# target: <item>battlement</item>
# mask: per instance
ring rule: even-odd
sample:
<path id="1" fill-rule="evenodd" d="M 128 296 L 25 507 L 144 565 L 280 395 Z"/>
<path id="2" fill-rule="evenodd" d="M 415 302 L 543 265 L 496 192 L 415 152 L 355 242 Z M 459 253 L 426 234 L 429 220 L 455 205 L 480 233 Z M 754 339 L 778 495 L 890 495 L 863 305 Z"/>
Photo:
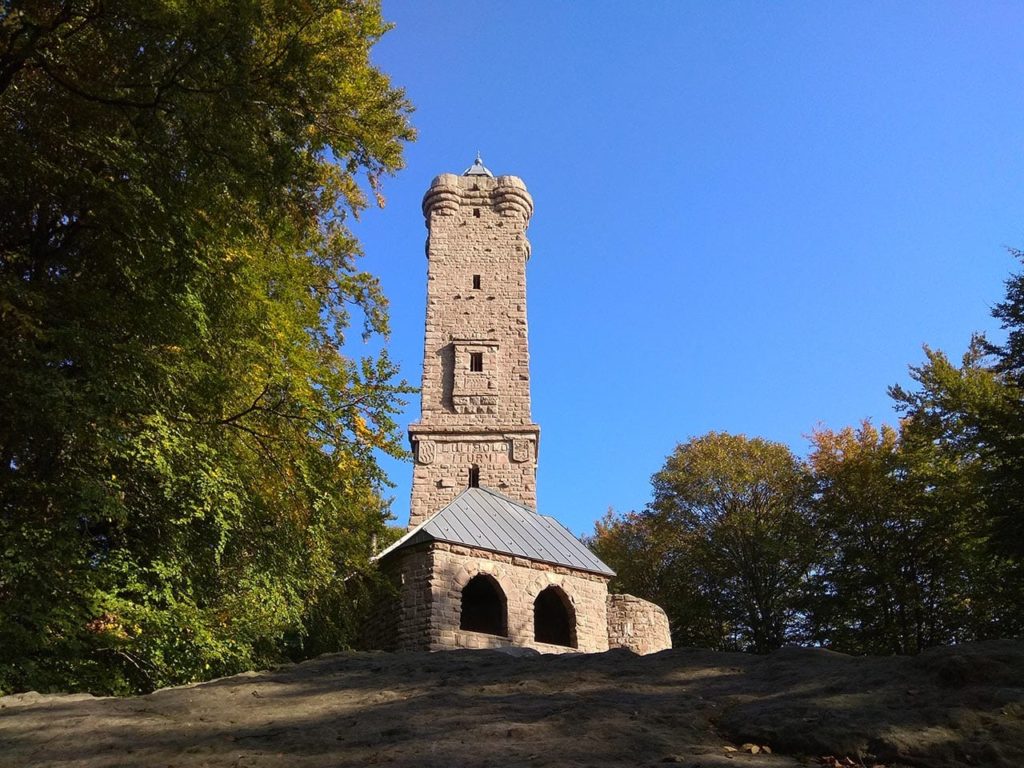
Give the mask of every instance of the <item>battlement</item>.
<path id="1" fill-rule="evenodd" d="M 432 217 L 448 217 L 458 215 L 461 209 L 486 208 L 505 218 L 519 219 L 525 227 L 533 213 L 533 201 L 523 181 L 515 176 L 458 175 L 447 173 L 435 177 L 423 199 L 422 208 L 428 228 L 432 226 Z"/>

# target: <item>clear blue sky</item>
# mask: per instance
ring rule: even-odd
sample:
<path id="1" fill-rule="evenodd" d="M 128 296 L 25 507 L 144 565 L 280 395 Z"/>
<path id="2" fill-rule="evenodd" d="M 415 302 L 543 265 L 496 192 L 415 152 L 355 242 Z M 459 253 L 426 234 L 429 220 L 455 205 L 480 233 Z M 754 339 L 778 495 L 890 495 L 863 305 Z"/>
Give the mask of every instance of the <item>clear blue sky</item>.
<path id="1" fill-rule="evenodd" d="M 782 441 L 804 456 L 811 428 L 896 420 L 885 388 L 908 381 L 907 365 L 920 362 L 925 342 L 960 357 L 973 331 L 995 328 L 988 309 L 1003 295 L 1003 281 L 1016 266 L 1003 247 L 1024 247 L 1024 3 L 384 2 L 385 16 L 396 25 L 374 51 L 374 61 L 409 93 L 420 139 L 407 150 L 407 168 L 385 184 L 386 208 L 367 212 L 353 228 L 366 249 L 365 268 L 379 275 L 392 304 L 392 353 L 411 384 L 420 384 L 426 273 L 421 197 L 436 173 L 464 171 L 479 148 L 492 172 L 521 176 L 535 199 L 528 291 L 534 418 L 541 426 L 539 508 L 582 534 L 608 509 L 639 509 L 649 499 L 649 479 L 678 442 L 714 429 Z M 411 465 L 388 461 L 398 522 L 407 522 Z M 403 426 L 418 417 L 419 400 L 412 399 Z"/>

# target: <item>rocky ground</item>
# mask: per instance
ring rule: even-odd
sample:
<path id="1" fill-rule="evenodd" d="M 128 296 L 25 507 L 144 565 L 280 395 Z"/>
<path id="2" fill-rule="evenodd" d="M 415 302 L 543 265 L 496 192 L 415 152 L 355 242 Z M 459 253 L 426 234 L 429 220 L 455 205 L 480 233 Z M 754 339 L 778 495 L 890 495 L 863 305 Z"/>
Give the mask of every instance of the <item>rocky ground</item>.
<path id="1" fill-rule="evenodd" d="M 819 650 L 785 649 L 766 657 L 679 649 L 641 658 L 624 651 L 574 656 L 515 656 L 492 651 L 461 651 L 431 654 L 338 654 L 300 664 L 127 699 L 21 694 L 0 698 L 0 766 L 153 766 L 159 768 L 213 766 L 301 767 L 390 765 L 422 768 L 472 766 L 650 766 L 668 764 L 705 767 L 826 765 L 943 766 L 1024 766 L 1024 642 L 1006 641 L 935 650 L 914 658 L 854 658 Z"/>

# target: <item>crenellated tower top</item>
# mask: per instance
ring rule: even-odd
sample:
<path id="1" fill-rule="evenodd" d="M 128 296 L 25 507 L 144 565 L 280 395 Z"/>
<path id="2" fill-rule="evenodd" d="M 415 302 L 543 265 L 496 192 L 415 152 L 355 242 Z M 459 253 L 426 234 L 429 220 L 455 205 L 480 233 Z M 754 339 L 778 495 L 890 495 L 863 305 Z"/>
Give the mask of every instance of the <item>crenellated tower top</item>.
<path id="1" fill-rule="evenodd" d="M 436 176 L 423 199 L 422 209 L 429 229 L 432 215 L 445 216 L 454 216 L 466 205 L 481 203 L 491 206 L 495 212 L 504 217 L 520 217 L 526 227 L 533 212 L 533 201 L 523 181 L 515 176 L 505 176 L 493 177 L 487 169 L 480 165 L 485 173 L 470 173 L 478 166 L 474 165 L 461 176 L 449 173 Z"/>

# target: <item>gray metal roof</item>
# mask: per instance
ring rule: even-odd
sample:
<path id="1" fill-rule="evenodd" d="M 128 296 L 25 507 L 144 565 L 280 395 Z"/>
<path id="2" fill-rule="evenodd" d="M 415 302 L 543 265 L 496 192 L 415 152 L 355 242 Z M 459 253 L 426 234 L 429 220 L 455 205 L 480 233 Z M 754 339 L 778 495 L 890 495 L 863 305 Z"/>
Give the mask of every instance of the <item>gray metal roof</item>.
<path id="1" fill-rule="evenodd" d="M 484 166 L 479 152 L 478 151 L 475 161 L 472 166 L 465 171 L 463 175 L 466 176 L 470 176 L 479 175 L 493 178 L 493 174 Z"/>
<path id="2" fill-rule="evenodd" d="M 468 488 L 448 505 L 379 554 L 379 559 L 403 548 L 431 540 L 464 545 L 609 576 L 615 573 L 554 518 L 540 515 L 531 509 L 489 489 L 483 488 Z"/>

